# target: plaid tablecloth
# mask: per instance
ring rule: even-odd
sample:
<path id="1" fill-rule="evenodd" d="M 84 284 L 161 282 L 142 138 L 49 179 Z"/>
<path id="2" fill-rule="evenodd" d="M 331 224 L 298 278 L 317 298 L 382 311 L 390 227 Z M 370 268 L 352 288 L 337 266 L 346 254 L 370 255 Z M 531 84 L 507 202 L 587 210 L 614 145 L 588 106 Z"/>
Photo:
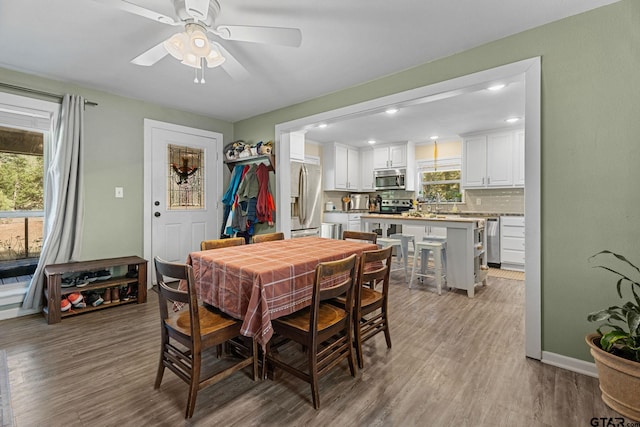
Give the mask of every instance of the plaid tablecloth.
<path id="1" fill-rule="evenodd" d="M 193 266 L 197 292 L 199 297 L 205 302 L 218 308 L 232 317 L 243 320 L 241 332 L 247 336 L 254 337 L 262 345 L 266 345 L 273 333 L 271 320 L 291 313 L 310 305 L 315 269 L 318 263 L 346 258 L 355 252 L 358 256 L 364 251 L 377 249 L 376 244 L 311 237 L 267 242 L 191 253 L 187 262 Z"/>

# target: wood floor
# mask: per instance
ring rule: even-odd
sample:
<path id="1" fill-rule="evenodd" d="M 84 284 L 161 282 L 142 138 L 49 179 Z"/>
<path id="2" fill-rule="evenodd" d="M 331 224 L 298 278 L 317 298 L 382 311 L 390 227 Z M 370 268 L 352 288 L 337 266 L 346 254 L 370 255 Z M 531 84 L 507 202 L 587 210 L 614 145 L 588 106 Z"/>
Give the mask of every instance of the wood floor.
<path id="1" fill-rule="evenodd" d="M 0 348 L 7 352 L 15 426 L 19 427 L 42 426 L 246 426 L 250 425 L 339 426 L 587 426 L 591 417 L 613 417 L 617 415 L 602 403 L 596 379 L 542 364 L 524 357 L 524 282 L 490 277 L 488 287 L 478 288 L 474 299 L 469 299 L 464 292 L 444 292 L 440 297 L 430 289 L 406 289 L 400 273 L 393 273 L 390 318 L 393 349 L 387 350 L 382 334 L 365 344 L 365 367 L 354 379 L 349 375 L 346 361 L 320 381 L 321 410 L 314 411 L 308 384 L 284 374 L 277 380 L 253 382 L 245 372 L 234 375 L 199 393 L 193 420 L 183 420 L 188 386 L 167 370 L 160 390 L 152 389 L 160 350 L 157 297 L 150 291 L 148 304 L 132 304 L 63 319 L 60 324 L 48 325 L 40 315 L 0 321 Z"/>

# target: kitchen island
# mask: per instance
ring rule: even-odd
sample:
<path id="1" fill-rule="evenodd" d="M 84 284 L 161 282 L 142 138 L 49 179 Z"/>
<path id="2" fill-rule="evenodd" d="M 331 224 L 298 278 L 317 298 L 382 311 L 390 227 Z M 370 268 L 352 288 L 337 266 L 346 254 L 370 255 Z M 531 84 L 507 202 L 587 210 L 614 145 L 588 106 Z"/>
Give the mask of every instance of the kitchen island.
<path id="1" fill-rule="evenodd" d="M 372 224 L 380 224 L 382 230 L 386 230 L 389 225 L 412 225 L 442 227 L 447 229 L 447 240 L 446 252 L 447 256 L 446 277 L 447 287 L 466 290 L 469 297 L 474 297 L 475 284 L 482 282 L 486 285 L 486 277 L 488 270 L 486 266 L 486 245 L 485 222 L 484 218 L 462 217 L 453 215 L 439 216 L 408 216 L 397 214 L 363 214 L 361 217 L 362 229 L 368 231 L 372 230 Z"/>

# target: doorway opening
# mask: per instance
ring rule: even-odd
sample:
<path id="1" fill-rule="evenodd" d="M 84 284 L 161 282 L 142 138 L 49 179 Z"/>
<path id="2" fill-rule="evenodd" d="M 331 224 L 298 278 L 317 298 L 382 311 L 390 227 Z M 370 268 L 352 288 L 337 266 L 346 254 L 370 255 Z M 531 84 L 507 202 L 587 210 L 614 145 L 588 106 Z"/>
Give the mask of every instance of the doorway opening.
<path id="1" fill-rule="evenodd" d="M 453 79 L 325 112 L 283 123 L 277 124 L 275 128 L 276 148 L 276 157 L 279 162 L 290 160 L 291 148 L 289 134 L 323 123 L 342 120 L 356 116 L 384 110 L 391 106 L 402 104 L 433 102 L 477 90 L 496 80 L 519 76 L 523 76 L 525 88 L 525 215 L 526 273 L 525 296 L 525 356 L 539 360 L 542 356 L 541 341 L 541 288 L 540 195 L 541 191 L 540 180 L 541 169 L 540 150 L 540 58 L 536 57 Z M 289 198 L 280 196 L 277 201 L 276 220 L 285 235 L 290 235 L 291 225 Z M 290 174 L 287 168 L 280 168 L 276 178 L 277 191 L 279 195 L 287 195 L 290 189 Z"/>

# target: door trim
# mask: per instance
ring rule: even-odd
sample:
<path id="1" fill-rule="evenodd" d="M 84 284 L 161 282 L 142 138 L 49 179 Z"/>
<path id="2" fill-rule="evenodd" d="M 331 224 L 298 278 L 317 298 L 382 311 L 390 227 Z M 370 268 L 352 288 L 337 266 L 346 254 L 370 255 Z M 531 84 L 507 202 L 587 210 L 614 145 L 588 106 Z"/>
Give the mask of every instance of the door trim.
<path id="1" fill-rule="evenodd" d="M 152 229 L 152 186 L 151 188 L 152 174 L 151 154 L 152 152 L 152 129 L 159 129 L 190 134 L 207 138 L 213 138 L 216 142 L 213 152 L 217 155 L 214 160 L 216 179 L 215 197 L 216 201 L 217 228 L 219 229 L 222 219 L 222 212 L 220 208 L 220 202 L 222 197 L 223 177 L 223 165 L 221 153 L 223 152 L 223 134 L 216 132 L 148 119 L 144 118 L 144 160 L 143 211 L 143 257 L 151 263 L 153 262 L 151 253 L 152 243 L 151 239 Z M 147 285 L 149 289 L 154 284 L 152 273 L 154 268 L 147 268 L 148 276 Z"/>
<path id="2" fill-rule="evenodd" d="M 432 98 L 436 101 L 441 95 L 451 96 L 481 87 L 493 80 L 523 74 L 525 87 L 525 222 L 526 241 L 525 324 L 525 356 L 540 360 L 542 357 L 541 249 L 541 75 L 541 57 L 534 57 L 527 59 L 444 81 L 348 106 L 277 124 L 275 128 L 275 138 L 276 160 L 278 164 L 289 157 L 290 148 L 288 132 L 297 131 L 324 121 L 338 120 L 342 117 L 363 114 L 395 104 L 425 98 Z M 277 201 L 276 222 L 280 224 L 280 229 L 287 235 L 290 231 L 289 198 L 279 197 Z M 277 194 L 289 194 L 289 168 L 279 168 L 276 177 Z"/>

